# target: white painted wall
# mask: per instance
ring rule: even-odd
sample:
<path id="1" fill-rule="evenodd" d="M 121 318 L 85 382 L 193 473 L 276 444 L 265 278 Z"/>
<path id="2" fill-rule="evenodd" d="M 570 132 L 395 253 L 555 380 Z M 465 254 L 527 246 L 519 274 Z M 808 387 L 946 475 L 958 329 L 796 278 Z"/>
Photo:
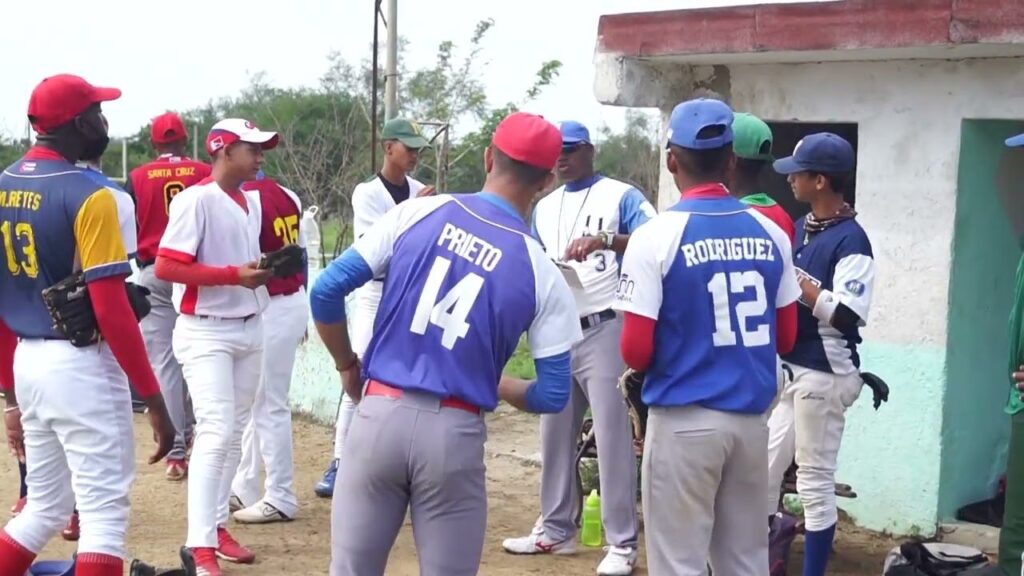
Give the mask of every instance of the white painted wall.
<path id="1" fill-rule="evenodd" d="M 748 111 L 770 121 L 857 122 L 859 126 L 857 201 L 859 220 L 871 236 L 878 269 L 876 295 L 862 347 L 864 369 L 883 375 L 892 388 L 892 401 L 876 413 L 871 407 L 869 389 L 849 412 L 838 480 L 853 484 L 860 498 L 839 503 L 865 527 L 902 533 L 933 534 L 938 499 L 948 295 L 962 119 L 1024 119 L 1024 59 L 1005 58 L 963 61 L 834 62 L 818 64 L 730 65 L 731 102 L 736 110 Z M 662 167 L 659 210 L 675 202 L 679 195 L 667 171 Z M 674 103 L 663 103 L 663 124 Z M 694 76 L 707 68 L 697 67 Z"/>

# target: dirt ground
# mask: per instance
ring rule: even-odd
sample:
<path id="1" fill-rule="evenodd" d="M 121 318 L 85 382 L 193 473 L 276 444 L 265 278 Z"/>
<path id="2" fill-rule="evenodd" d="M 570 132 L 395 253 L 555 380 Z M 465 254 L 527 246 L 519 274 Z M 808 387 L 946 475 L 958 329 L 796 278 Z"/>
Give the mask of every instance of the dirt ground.
<path id="1" fill-rule="evenodd" d="M 489 512 L 487 537 L 480 574 L 488 576 L 535 575 L 563 576 L 592 574 L 604 551 L 586 547 L 573 557 L 516 557 L 503 553 L 500 544 L 504 537 L 526 534 L 536 519 L 539 469 L 517 457 L 537 454 L 536 418 L 503 408 L 490 417 L 488 451 Z M 258 526 L 230 525 L 233 534 L 257 553 L 257 564 L 250 566 L 222 565 L 226 574 L 247 575 L 326 575 L 330 542 L 330 501 L 317 498 L 311 493 L 331 450 L 334 432 L 325 427 L 299 420 L 295 426 L 296 481 L 302 508 L 298 518 L 293 523 Z M 162 466 L 147 466 L 144 460 L 152 448 L 148 429 L 142 417 L 136 416 L 138 475 L 133 494 L 133 512 L 128 544 L 129 554 L 159 567 L 177 566 L 177 551 L 186 536 L 186 486 L 165 481 Z M 896 543 L 892 540 L 845 525 L 837 536 L 836 551 L 829 573 L 835 576 L 875 576 L 880 573 L 885 553 Z M 409 525 L 407 521 L 392 552 L 387 575 L 412 576 L 419 573 Z M 17 468 L 10 458 L 0 460 L 1 503 L 13 503 L 17 496 Z M 40 555 L 40 559 L 69 559 L 75 547 L 57 537 Z M 803 541 L 798 538 L 792 553 L 790 574 L 799 574 Z M 647 575 L 642 559 L 636 575 Z"/>

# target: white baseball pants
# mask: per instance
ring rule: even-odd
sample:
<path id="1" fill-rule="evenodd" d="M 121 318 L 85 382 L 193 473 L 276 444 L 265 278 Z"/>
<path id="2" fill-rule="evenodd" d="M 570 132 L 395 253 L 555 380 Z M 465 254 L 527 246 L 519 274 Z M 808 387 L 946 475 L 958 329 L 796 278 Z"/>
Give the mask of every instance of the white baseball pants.
<path id="1" fill-rule="evenodd" d="M 805 525 L 808 531 L 820 531 L 832 526 L 838 519 L 835 491 L 835 475 L 839 450 L 845 425 L 845 412 L 857 399 L 863 386 L 859 373 L 837 375 L 788 364 L 793 373 L 793 380 L 787 383 L 768 421 L 769 433 L 769 479 L 767 497 L 768 505 L 763 515 L 765 519 L 776 512 L 778 504 L 783 476 L 795 457 L 797 467 L 797 488 L 804 510 Z"/>
<path id="2" fill-rule="evenodd" d="M 353 305 L 349 328 L 350 340 L 354 353 L 362 359 L 371 340 L 377 307 L 362 303 L 357 299 Z M 356 410 L 356 405 L 347 394 L 342 393 L 337 418 L 334 451 L 334 458 L 340 460 L 344 449 L 344 445 Z"/>
<path id="3" fill-rule="evenodd" d="M 248 320 L 208 318 L 181 314 L 174 329 L 173 343 L 175 355 L 182 364 L 185 377 L 189 384 L 196 420 L 194 441 L 188 480 L 188 547 L 217 547 L 216 528 L 228 522 L 231 483 L 241 457 L 241 438 L 246 423 L 250 416 L 260 376 L 263 344 L 262 323 L 259 315 Z"/>
<path id="4" fill-rule="evenodd" d="M 662 408 L 651 406 L 645 440 L 641 485 L 648 572 L 653 575 L 706 576 L 709 559 L 714 574 L 733 576 L 766 576 L 768 569 L 768 523 L 762 512 L 762 489 L 767 470 L 767 429 L 765 416 L 723 412 L 696 406 Z"/>
<path id="5" fill-rule="evenodd" d="M 130 492 L 135 476 L 131 394 L 126 376 L 105 344 L 77 348 L 63 340 L 22 340 L 16 349 L 14 370 L 26 449 L 28 500 L 23 512 L 8 523 L 5 530 L 15 541 L 36 554 L 65 526 L 77 503 L 82 531 L 77 553 L 98 553 L 124 558 L 130 507 Z"/>
<path id="6" fill-rule="evenodd" d="M 263 500 L 272 505 L 288 517 L 294 517 L 298 511 L 298 501 L 294 488 L 294 473 L 291 412 L 288 397 L 297 348 L 301 342 L 307 328 L 309 305 L 305 290 L 300 288 L 297 293 L 272 297 L 268 307 L 263 314 L 264 353 L 259 387 L 256 393 L 251 417 L 243 432 L 241 462 L 232 485 L 232 490 L 247 507 L 260 500 L 260 462 L 267 468 Z"/>

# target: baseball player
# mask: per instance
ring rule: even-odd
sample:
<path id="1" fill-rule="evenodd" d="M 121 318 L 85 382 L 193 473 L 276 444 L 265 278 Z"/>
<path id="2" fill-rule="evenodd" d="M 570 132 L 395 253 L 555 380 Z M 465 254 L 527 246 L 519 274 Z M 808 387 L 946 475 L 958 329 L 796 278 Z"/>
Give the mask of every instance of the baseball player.
<path id="1" fill-rule="evenodd" d="M 7 264 L 0 272 L 0 360 L 14 364 L 0 367 L 0 385 L 13 386 L 6 390 L 5 424 L 9 442 L 26 461 L 28 496 L 24 509 L 0 531 L 0 574 L 23 575 L 36 555 L 64 525 L 76 504 L 83 522 L 77 557 L 77 575 L 107 576 L 122 575 L 131 486 L 134 479 L 134 446 L 130 381 L 147 403 L 149 416 L 159 446 L 149 463 L 156 463 L 169 451 L 174 433 L 156 379 L 145 358 L 144 346 L 124 282 L 131 271 L 119 229 L 116 200 L 105 185 L 75 165 L 90 149 L 100 154 L 109 137 L 100 104 L 120 97 L 118 89 L 96 87 L 77 76 L 63 74 L 44 79 L 31 94 L 28 117 L 38 135 L 37 145 L 0 175 L 0 232 L 3 236 Z M 55 323 L 41 296 L 42 291 L 69 277 L 77 268 L 83 272 L 101 343 L 73 345 Z"/>
<path id="2" fill-rule="evenodd" d="M 186 547 L 201 574 L 220 576 L 218 557 L 235 563 L 252 563 L 256 554 L 239 544 L 226 530 L 232 479 L 240 461 L 242 432 L 249 418 L 260 377 L 263 343 L 261 315 L 270 300 L 265 286 L 272 272 L 257 268 L 260 256 L 261 204 L 257 194 L 240 190 L 242 184 L 255 178 L 262 164 L 264 151 L 276 147 L 278 134 L 260 130 L 244 119 L 224 119 L 214 125 L 206 140 L 206 149 L 213 160 L 211 176 L 177 194 L 171 204 L 167 227 L 158 247 L 155 269 L 156 278 L 173 283 L 173 301 L 179 316 L 175 324 L 172 343 L 175 357 L 180 361 L 194 403 L 196 433 L 188 483 L 188 532 Z"/>
<path id="3" fill-rule="evenodd" d="M 786 232 L 792 243 L 795 237 L 795 230 L 793 221 L 786 211 L 767 194 L 757 191 L 759 179 L 767 166 L 773 159 L 772 153 L 773 137 L 770 127 L 761 119 L 749 113 L 735 113 L 732 126 L 734 135 L 733 146 L 736 163 L 729 186 L 732 195 L 766 216 Z"/>
<path id="4" fill-rule="evenodd" d="M 543 413 L 562 411 L 569 393 L 570 348 L 581 337 L 570 293 L 563 278 L 531 235 L 523 217 L 535 195 L 549 186 L 561 143 L 557 128 L 539 116 L 515 112 L 498 125 L 485 155 L 487 178 L 480 194 L 419 199 L 402 204 L 387 214 L 319 277 L 311 293 L 311 309 L 318 330 L 341 373 L 345 390 L 356 400 L 363 398 L 350 431 L 332 507 L 332 576 L 371 576 L 384 574 L 389 552 L 410 506 L 421 573 L 425 576 L 466 576 L 478 574 L 486 524 L 484 445 L 486 434 L 483 412 L 494 410 L 500 397 L 520 409 Z M 344 295 L 386 271 L 381 307 L 389 313 L 378 319 L 361 367 L 360 358 L 352 351 L 344 320 Z M 501 378 L 501 372 L 525 331 L 539 372 L 536 383 Z"/>
<path id="5" fill-rule="evenodd" d="M 131 172 L 126 185 L 128 192 L 134 196 L 138 225 L 139 247 L 136 260 L 139 268 L 138 283 L 150 290 L 151 313 L 142 320 L 141 326 L 151 364 L 158 377 L 167 406 L 178 434 L 173 448 L 167 459 L 166 478 L 171 481 L 182 481 L 187 475 L 187 440 L 191 435 L 191 422 L 186 403 L 187 390 L 181 367 L 172 350 L 172 334 L 177 316 L 173 305 L 171 284 L 156 277 L 153 268 L 157 255 L 158 245 L 167 225 L 171 201 L 177 193 L 198 183 L 211 174 L 211 167 L 207 164 L 186 156 L 187 132 L 181 118 L 171 111 L 152 119 L 150 135 L 151 143 L 158 155 L 154 160 L 138 167 Z"/>
<path id="6" fill-rule="evenodd" d="M 735 576 L 763 576 L 768 570 L 768 527 L 758 508 L 764 504 L 759 492 L 767 474 L 767 440 L 766 413 L 777 392 L 776 349 L 778 340 L 794 338 L 795 314 L 793 303 L 800 296 L 786 234 L 767 217 L 732 197 L 724 184 L 733 159 L 732 111 L 719 100 L 697 99 L 680 103 L 669 117 L 667 166 L 682 196 L 678 203 L 636 231 L 625 253 L 615 307 L 626 314 L 620 349 L 629 367 L 646 372 L 642 396 L 649 409 L 642 468 L 642 496 L 649 573 L 694 576 L 706 574 L 709 559 L 714 573 Z"/>
<path id="7" fill-rule="evenodd" d="M 791 368 L 793 379 L 785 385 L 769 420 L 769 476 L 768 495 L 773 506 L 768 513 L 775 513 L 782 477 L 795 458 L 797 466 L 797 489 L 804 508 L 805 533 L 804 576 L 824 576 L 838 518 L 835 496 L 835 471 L 845 420 L 845 411 L 858 398 L 862 385 L 857 347 L 861 340 L 858 329 L 867 320 L 874 283 L 875 266 L 868 237 L 855 218 L 856 212 L 844 202 L 843 193 L 854 168 L 854 150 L 847 141 L 832 133 L 816 133 L 801 139 L 791 156 L 774 162 L 775 171 L 786 174 L 797 200 L 810 204 L 812 212 L 797 221 L 794 257 L 801 289 L 797 338 L 792 351 L 782 355 L 783 362 Z"/>
<path id="8" fill-rule="evenodd" d="M 355 238 L 361 237 L 391 209 L 410 198 L 426 196 L 434 194 L 434 186 L 427 186 L 408 175 L 416 169 L 419 151 L 430 145 L 416 124 L 406 119 L 397 118 L 384 123 L 381 134 L 384 157 L 382 168 L 373 178 L 356 186 L 352 196 L 353 218 L 353 233 Z M 350 326 L 353 349 L 361 358 L 369 342 L 383 285 L 383 277 L 373 280 L 355 291 Z M 343 393 L 337 419 L 333 460 L 313 490 L 319 497 L 329 498 L 333 495 L 335 479 L 345 440 L 356 406 L 349 397 Z"/>
<path id="9" fill-rule="evenodd" d="M 610 547 L 596 571 L 601 575 L 630 575 L 637 560 L 638 519 L 636 513 L 636 459 L 627 407 L 616 383 L 626 367 L 617 351 L 622 321 L 611 308 L 619 278 L 619 260 L 633 232 L 656 213 L 640 191 L 631 185 L 594 173 L 594 150 L 587 127 L 573 120 L 561 124 L 562 149 L 558 161 L 558 176 L 566 183 L 538 202 L 533 213 L 533 232 L 550 259 L 565 261 L 579 277 L 580 285 L 572 288 L 584 339 L 573 348 L 573 384 L 568 410 L 541 416 L 541 518 L 530 535 L 503 541 L 504 550 L 515 554 L 575 553 L 576 515 L 578 504 L 575 462 L 576 443 L 587 408 L 592 410 L 597 442 L 603 525 Z"/>
<path id="10" fill-rule="evenodd" d="M 274 328 L 264 330 L 264 349 L 274 351 L 273 355 L 264 356 L 259 387 L 253 405 L 252 416 L 243 434 L 241 462 L 232 482 L 232 493 L 240 508 L 234 512 L 234 518 L 241 523 L 263 523 L 292 520 L 298 512 L 298 501 L 293 487 L 292 424 L 288 396 L 297 347 L 306 333 L 308 322 L 308 299 L 305 288 L 307 274 L 303 272 L 294 276 L 270 279 L 266 286 L 270 299 L 267 309 L 263 313 L 263 324 Z M 305 245 L 300 224 L 302 214 L 301 201 L 295 193 L 261 173 L 255 181 L 247 183 L 243 188 L 257 193 L 261 206 L 262 224 L 259 240 L 262 253 L 273 252 L 289 244 Z M 261 500 L 259 483 L 260 459 L 266 467 L 265 493 Z"/>

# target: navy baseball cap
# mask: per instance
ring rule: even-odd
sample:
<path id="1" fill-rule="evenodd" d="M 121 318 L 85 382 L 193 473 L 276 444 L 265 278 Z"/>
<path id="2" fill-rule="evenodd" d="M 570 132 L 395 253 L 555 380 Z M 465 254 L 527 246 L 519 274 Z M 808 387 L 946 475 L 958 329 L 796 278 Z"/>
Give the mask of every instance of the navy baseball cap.
<path id="1" fill-rule="evenodd" d="M 734 115 L 730 107 L 720 100 L 701 98 L 683 102 L 677 105 L 671 113 L 667 135 L 668 144 L 687 149 L 704 150 L 724 147 L 732 143 L 734 137 L 732 127 Z M 721 126 L 725 129 L 719 134 L 708 137 L 698 137 L 699 133 L 707 127 Z"/>
<path id="2" fill-rule="evenodd" d="M 854 169 L 855 153 L 850 143 L 841 137 L 833 133 L 823 132 L 808 135 L 798 142 L 791 156 L 779 159 L 773 163 L 773 167 L 776 172 L 782 174 L 790 174 L 809 171 L 827 173 L 848 172 Z"/>
<path id="3" fill-rule="evenodd" d="M 1013 147 L 1020 147 L 1024 146 L 1024 134 L 1020 134 L 1007 139 L 1005 141 L 1006 146 Z"/>
<path id="4" fill-rule="evenodd" d="M 565 121 L 560 124 L 560 129 L 563 145 L 569 145 L 581 143 L 592 144 L 589 131 L 582 123 L 575 121 Z"/>

